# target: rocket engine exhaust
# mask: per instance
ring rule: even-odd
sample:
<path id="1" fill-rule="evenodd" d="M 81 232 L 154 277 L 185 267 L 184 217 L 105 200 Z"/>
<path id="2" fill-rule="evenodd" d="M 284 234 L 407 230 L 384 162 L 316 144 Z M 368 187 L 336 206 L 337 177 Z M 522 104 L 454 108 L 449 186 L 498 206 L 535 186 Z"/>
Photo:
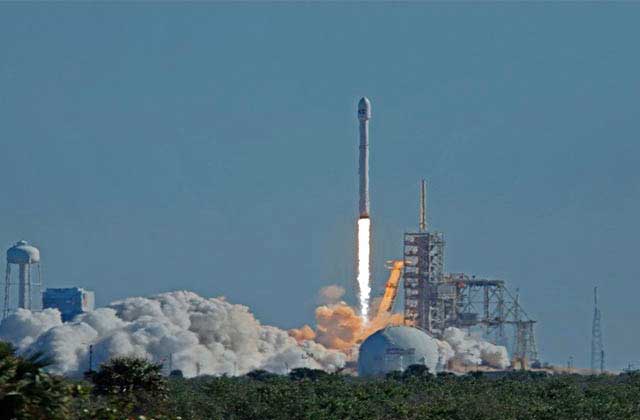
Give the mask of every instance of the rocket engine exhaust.
<path id="1" fill-rule="evenodd" d="M 366 97 L 362 97 L 358 104 L 359 136 L 359 219 L 357 225 L 357 277 L 360 311 L 362 318 L 368 322 L 368 316 L 371 287 L 370 288 L 371 278 L 370 270 L 371 262 L 371 229 L 370 210 L 369 187 L 369 165 L 368 152 L 369 120 L 371 117 L 371 103 Z"/>
<path id="2" fill-rule="evenodd" d="M 364 320 L 368 322 L 368 316 L 370 295 L 371 291 L 370 282 L 370 218 L 361 218 L 358 220 L 357 233 L 357 259 L 357 280 L 359 292 L 359 302 L 361 315 Z"/>

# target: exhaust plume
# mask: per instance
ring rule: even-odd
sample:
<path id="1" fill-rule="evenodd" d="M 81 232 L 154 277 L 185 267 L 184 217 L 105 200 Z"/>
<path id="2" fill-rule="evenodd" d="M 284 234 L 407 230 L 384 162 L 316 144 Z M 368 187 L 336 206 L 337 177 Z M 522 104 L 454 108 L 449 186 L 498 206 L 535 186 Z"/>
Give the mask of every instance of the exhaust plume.
<path id="1" fill-rule="evenodd" d="M 360 308 L 360 314 L 364 321 L 368 321 L 369 302 L 371 290 L 370 283 L 370 218 L 361 218 L 358 220 L 357 235 L 357 273 L 358 293 Z"/>
<path id="2" fill-rule="evenodd" d="M 351 361 L 357 357 L 359 344 L 373 333 L 388 326 L 403 325 L 403 313 L 380 312 L 375 314 L 369 322 L 365 322 L 355 308 L 342 301 L 337 303 L 322 305 L 316 308 L 316 329 L 304 324 L 303 328 L 289 330 L 289 334 L 300 343 L 310 340 L 320 343 L 323 347 L 344 352 Z M 436 339 L 438 349 L 440 366 L 448 365 L 451 370 L 462 372 L 466 370 L 480 366 L 485 366 L 496 369 L 503 369 L 509 366 L 510 361 L 505 347 L 495 345 L 484 340 L 480 337 L 472 336 L 457 328 L 449 327 L 444 332 L 441 339 Z M 323 294 L 324 287 L 319 294 Z"/>

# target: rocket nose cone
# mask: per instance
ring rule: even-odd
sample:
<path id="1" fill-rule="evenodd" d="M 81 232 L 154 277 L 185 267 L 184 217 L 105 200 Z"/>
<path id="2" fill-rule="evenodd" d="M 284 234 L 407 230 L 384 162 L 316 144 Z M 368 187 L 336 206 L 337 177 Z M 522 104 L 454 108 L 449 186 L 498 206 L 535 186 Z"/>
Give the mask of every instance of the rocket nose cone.
<path id="1" fill-rule="evenodd" d="M 371 117 L 371 104 L 369 99 L 365 97 L 362 97 L 359 102 L 358 105 L 358 115 L 359 119 L 370 119 Z"/>

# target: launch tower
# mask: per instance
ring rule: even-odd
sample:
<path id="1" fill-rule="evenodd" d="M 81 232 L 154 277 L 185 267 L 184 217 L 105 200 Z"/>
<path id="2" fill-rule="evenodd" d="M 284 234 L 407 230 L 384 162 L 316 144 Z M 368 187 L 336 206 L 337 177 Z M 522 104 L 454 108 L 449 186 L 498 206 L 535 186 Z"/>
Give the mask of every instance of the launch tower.
<path id="1" fill-rule="evenodd" d="M 426 184 L 423 179 L 420 190 L 420 214 L 418 231 L 404 233 L 403 272 L 405 298 L 404 325 L 417 327 L 436 337 L 440 336 L 447 327 L 465 328 L 478 327 L 483 328 L 485 337 L 496 344 L 510 347 L 512 355 L 519 366 L 525 367 L 538 361 L 538 355 L 534 332 L 535 320 L 530 319 L 520 305 L 518 297 L 511 294 L 502 280 L 481 278 L 463 273 L 446 273 L 444 260 L 445 242 L 443 233 L 430 230 L 427 221 L 426 194 Z M 513 328 L 513 342 L 509 343 L 506 332 L 507 327 Z"/>

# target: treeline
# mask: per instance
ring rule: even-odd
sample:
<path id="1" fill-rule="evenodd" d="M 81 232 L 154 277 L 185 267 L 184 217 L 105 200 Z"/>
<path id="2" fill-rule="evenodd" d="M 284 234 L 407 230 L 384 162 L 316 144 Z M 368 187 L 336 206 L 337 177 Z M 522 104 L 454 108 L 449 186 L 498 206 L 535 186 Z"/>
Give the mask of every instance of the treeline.
<path id="1" fill-rule="evenodd" d="M 440 419 L 444 420 L 469 419 L 521 420 L 530 419 L 596 419 L 601 420 L 640 419 L 640 374 L 636 372 L 613 376 L 546 375 L 542 373 L 519 371 L 496 377 L 480 373 L 459 376 L 441 373 L 433 376 L 423 366 L 411 366 L 404 373 L 396 372 L 384 378 L 367 379 L 309 369 L 295 369 L 288 375 L 277 375 L 262 371 L 255 371 L 241 377 L 203 377 L 184 379 L 177 374 L 168 379 L 161 375 L 162 367 L 140 359 L 130 358 L 113 359 L 95 372 L 88 372 L 84 381 L 74 381 L 50 375 L 42 370 L 49 362 L 40 354 L 28 358 L 18 357 L 9 345 L 0 343 L 0 419 L 214 419 Z"/>
<path id="2" fill-rule="evenodd" d="M 500 378 L 494 378 L 478 373 L 461 376 L 446 374 L 430 375 L 421 367 L 412 367 L 403 373 L 396 373 L 380 379 L 364 379 L 315 371 L 295 370 L 287 377 L 258 372 L 239 378 L 201 378 L 173 381 L 171 388 L 175 414 L 188 418 L 243 419 L 416 419 L 469 420 L 473 419 L 520 420 L 598 419 L 605 420 L 640 419 L 640 374 L 635 373 L 616 376 L 547 375 L 533 372 L 514 372 Z"/>

